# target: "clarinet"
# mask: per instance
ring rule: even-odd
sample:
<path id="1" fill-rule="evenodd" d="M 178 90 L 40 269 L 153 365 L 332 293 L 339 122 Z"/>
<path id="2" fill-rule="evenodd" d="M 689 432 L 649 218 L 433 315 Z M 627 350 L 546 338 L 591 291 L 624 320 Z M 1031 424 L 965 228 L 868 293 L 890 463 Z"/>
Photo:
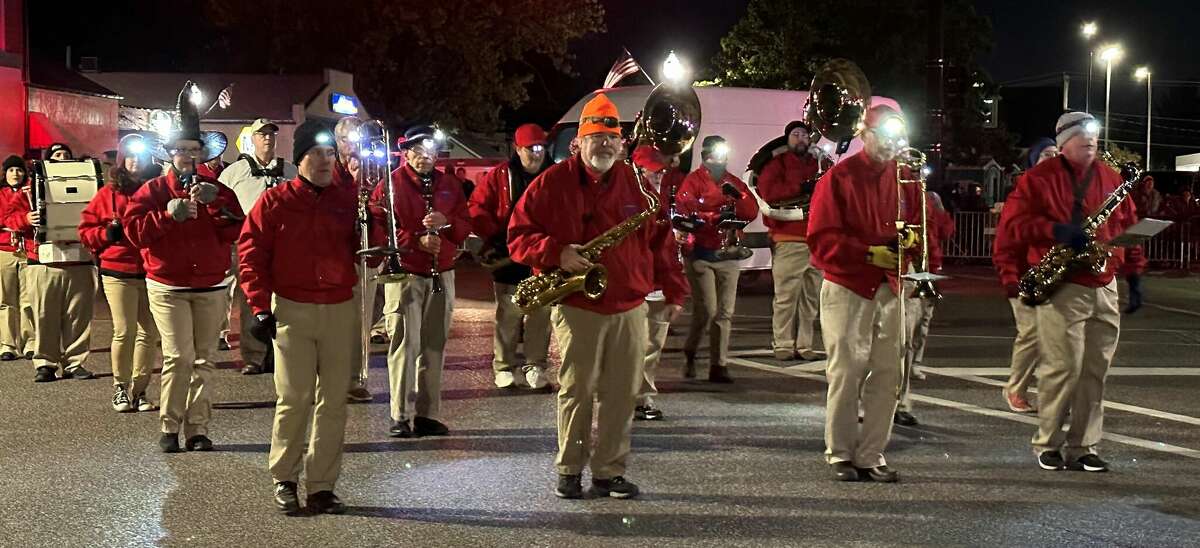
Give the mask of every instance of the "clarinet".
<path id="1" fill-rule="evenodd" d="M 431 173 L 430 175 L 421 177 L 422 181 L 422 196 L 426 204 L 426 214 L 428 215 L 434 212 L 434 178 Z M 430 272 L 432 280 L 432 289 L 433 293 L 443 293 L 443 287 L 438 265 L 439 254 L 434 254 L 431 261 Z M 440 235 L 440 230 L 445 227 L 433 227 L 425 231 L 425 235 Z"/>

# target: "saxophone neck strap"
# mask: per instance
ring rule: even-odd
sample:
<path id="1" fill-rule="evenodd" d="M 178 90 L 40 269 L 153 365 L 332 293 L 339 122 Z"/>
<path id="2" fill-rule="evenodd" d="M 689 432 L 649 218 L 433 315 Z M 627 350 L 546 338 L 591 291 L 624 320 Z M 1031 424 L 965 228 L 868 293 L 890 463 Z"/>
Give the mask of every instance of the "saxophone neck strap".
<path id="1" fill-rule="evenodd" d="M 1060 155 L 1059 159 L 1071 178 L 1074 198 L 1071 217 L 1071 223 L 1077 225 L 1082 223 L 1084 216 L 1084 202 L 1096 175 L 1096 159 L 1089 165 L 1085 173 L 1081 175 L 1077 175 L 1073 167 L 1067 159 Z"/>

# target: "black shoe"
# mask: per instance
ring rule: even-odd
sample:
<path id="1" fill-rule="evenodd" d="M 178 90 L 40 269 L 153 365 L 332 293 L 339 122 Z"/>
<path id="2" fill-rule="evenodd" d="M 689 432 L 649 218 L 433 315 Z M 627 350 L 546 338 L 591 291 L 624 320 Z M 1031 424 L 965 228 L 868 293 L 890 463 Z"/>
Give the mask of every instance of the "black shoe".
<path id="1" fill-rule="evenodd" d="M 188 438 L 186 441 L 185 446 L 188 451 L 213 451 L 213 443 L 210 439 L 203 435 L 197 435 Z"/>
<path id="2" fill-rule="evenodd" d="M 95 375 L 85 368 L 81 366 L 78 366 L 74 368 L 65 371 L 64 378 L 71 378 L 85 380 L 94 379 Z"/>
<path id="3" fill-rule="evenodd" d="M 370 337 L 370 344 L 385 344 L 389 343 L 389 338 L 385 335 L 381 333 L 373 333 Z"/>
<path id="4" fill-rule="evenodd" d="M 246 375 L 257 375 L 262 374 L 266 371 L 263 366 L 259 364 L 248 363 L 244 365 L 241 371 L 241 374 Z"/>
<path id="5" fill-rule="evenodd" d="M 52 382 L 57 380 L 55 368 L 46 366 L 37 367 L 34 382 L 37 383 Z"/>
<path id="6" fill-rule="evenodd" d="M 581 483 L 581 475 L 567 475 L 559 474 L 558 485 L 555 491 L 557 497 L 565 499 L 579 499 L 583 497 L 583 493 Z"/>
<path id="7" fill-rule="evenodd" d="M 626 480 L 621 476 L 617 476 L 610 479 L 592 479 L 592 485 L 589 491 L 593 497 L 609 497 L 621 499 L 626 499 L 636 497 L 639 493 L 638 487 L 634 484 Z"/>
<path id="8" fill-rule="evenodd" d="M 434 419 L 419 416 L 414 418 L 413 426 L 414 433 L 418 436 L 443 436 L 448 435 L 449 431 L 446 425 Z"/>
<path id="9" fill-rule="evenodd" d="M 394 421 L 392 425 L 389 429 L 389 436 L 395 438 L 413 438 L 415 436 L 408 422 L 409 421 Z"/>
<path id="10" fill-rule="evenodd" d="M 219 337 L 217 346 L 219 351 L 227 351 L 232 350 L 232 348 L 228 341 L 225 337 Z"/>
<path id="11" fill-rule="evenodd" d="M 273 501 L 276 508 L 280 511 L 288 515 L 296 515 L 300 513 L 301 508 L 297 492 L 297 483 L 289 481 L 277 482 L 274 487 Z"/>
<path id="12" fill-rule="evenodd" d="M 872 480 L 876 482 L 887 483 L 893 483 L 899 480 L 899 474 L 885 465 L 881 465 L 876 467 L 868 468 L 861 470 Z"/>
<path id="13" fill-rule="evenodd" d="M 160 438 L 159 445 L 163 453 L 177 453 L 181 452 L 178 438 L 178 434 L 172 433 L 163 433 Z"/>
<path id="14" fill-rule="evenodd" d="M 24 358 L 27 360 L 32 360 L 34 357 L 34 352 L 30 351 L 24 354 Z"/>
<path id="15" fill-rule="evenodd" d="M 6 351 L 0 354 L 0 361 L 13 361 L 18 359 L 18 355 L 10 351 Z"/>
<path id="16" fill-rule="evenodd" d="M 306 506 L 309 512 L 313 514 L 341 514 L 345 512 L 346 507 L 332 491 L 320 491 L 308 495 L 306 501 Z"/>
<path id="17" fill-rule="evenodd" d="M 858 471 L 850 462 L 842 461 L 831 464 L 835 480 L 840 481 L 855 482 L 861 479 Z"/>
<path id="18" fill-rule="evenodd" d="M 696 377 L 695 353 L 685 353 L 685 365 L 683 373 L 684 378 L 692 379 Z"/>
<path id="19" fill-rule="evenodd" d="M 1039 454 L 1037 458 L 1039 467 L 1045 470 L 1056 471 L 1064 469 L 1065 463 L 1063 456 L 1059 451 L 1053 450 L 1051 451 L 1044 451 Z"/>
<path id="20" fill-rule="evenodd" d="M 721 366 L 710 366 L 709 373 L 709 382 L 726 384 L 733 383 L 733 379 L 728 374 L 728 368 Z"/>
<path id="21" fill-rule="evenodd" d="M 1104 461 L 1096 454 L 1087 454 L 1072 462 L 1068 467 L 1071 470 L 1101 473 L 1109 471 L 1108 463 Z"/>
<path id="22" fill-rule="evenodd" d="M 635 419 L 649 421 L 662 420 L 664 416 L 662 411 L 652 405 L 646 405 L 644 406 L 639 406 L 635 408 Z"/>
<path id="23" fill-rule="evenodd" d="M 897 410 L 894 415 L 894 423 L 903 426 L 915 426 L 919 424 L 918 420 L 910 412 Z"/>

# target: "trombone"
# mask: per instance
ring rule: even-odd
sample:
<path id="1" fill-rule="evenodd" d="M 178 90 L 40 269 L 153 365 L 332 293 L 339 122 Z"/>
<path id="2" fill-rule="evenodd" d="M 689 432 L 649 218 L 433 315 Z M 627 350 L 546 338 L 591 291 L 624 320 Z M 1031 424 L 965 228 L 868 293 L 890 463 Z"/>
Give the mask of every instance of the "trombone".
<path id="1" fill-rule="evenodd" d="M 947 278 L 929 271 L 929 228 L 927 186 L 927 156 L 917 148 L 903 147 L 896 153 L 897 215 L 895 223 L 897 231 L 897 251 L 900 256 L 897 271 L 899 289 L 898 293 L 900 362 L 900 378 L 897 384 L 897 399 L 902 398 L 912 365 L 908 359 L 909 330 L 905 302 L 910 297 L 905 295 L 904 286 L 906 281 L 915 284 L 911 297 L 926 300 L 940 300 L 942 296 L 933 283 Z M 920 199 L 920 221 L 916 224 L 908 223 L 904 214 L 904 185 L 916 185 Z M 904 257 L 905 249 L 919 244 L 921 254 L 919 264 L 916 270 L 909 272 Z"/>
<path id="2" fill-rule="evenodd" d="M 356 179 L 358 194 L 358 211 L 360 242 L 359 257 L 360 265 L 366 273 L 366 257 L 371 256 L 384 256 L 384 261 L 381 271 L 371 277 L 371 282 L 392 283 L 406 280 L 410 276 L 401 266 L 398 258 L 400 253 L 396 232 L 397 223 L 394 209 L 395 191 L 390 179 L 392 171 L 392 157 L 389 149 L 390 133 L 380 120 L 370 120 L 362 125 L 351 137 L 357 144 L 360 166 Z M 384 246 L 371 247 L 369 242 L 370 222 L 369 200 L 376 186 L 381 183 L 385 184 L 387 204 L 380 204 L 385 212 L 387 239 Z"/>

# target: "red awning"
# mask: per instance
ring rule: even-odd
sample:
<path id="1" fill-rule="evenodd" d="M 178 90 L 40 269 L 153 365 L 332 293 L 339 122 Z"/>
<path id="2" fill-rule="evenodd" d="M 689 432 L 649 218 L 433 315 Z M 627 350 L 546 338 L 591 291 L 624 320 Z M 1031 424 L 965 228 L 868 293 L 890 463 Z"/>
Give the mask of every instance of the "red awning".
<path id="1" fill-rule="evenodd" d="M 29 143 L 29 149 L 43 149 L 48 147 L 55 142 L 63 142 L 65 139 L 62 133 L 53 122 L 51 122 L 45 114 L 40 112 L 28 112 L 28 119 Z"/>

